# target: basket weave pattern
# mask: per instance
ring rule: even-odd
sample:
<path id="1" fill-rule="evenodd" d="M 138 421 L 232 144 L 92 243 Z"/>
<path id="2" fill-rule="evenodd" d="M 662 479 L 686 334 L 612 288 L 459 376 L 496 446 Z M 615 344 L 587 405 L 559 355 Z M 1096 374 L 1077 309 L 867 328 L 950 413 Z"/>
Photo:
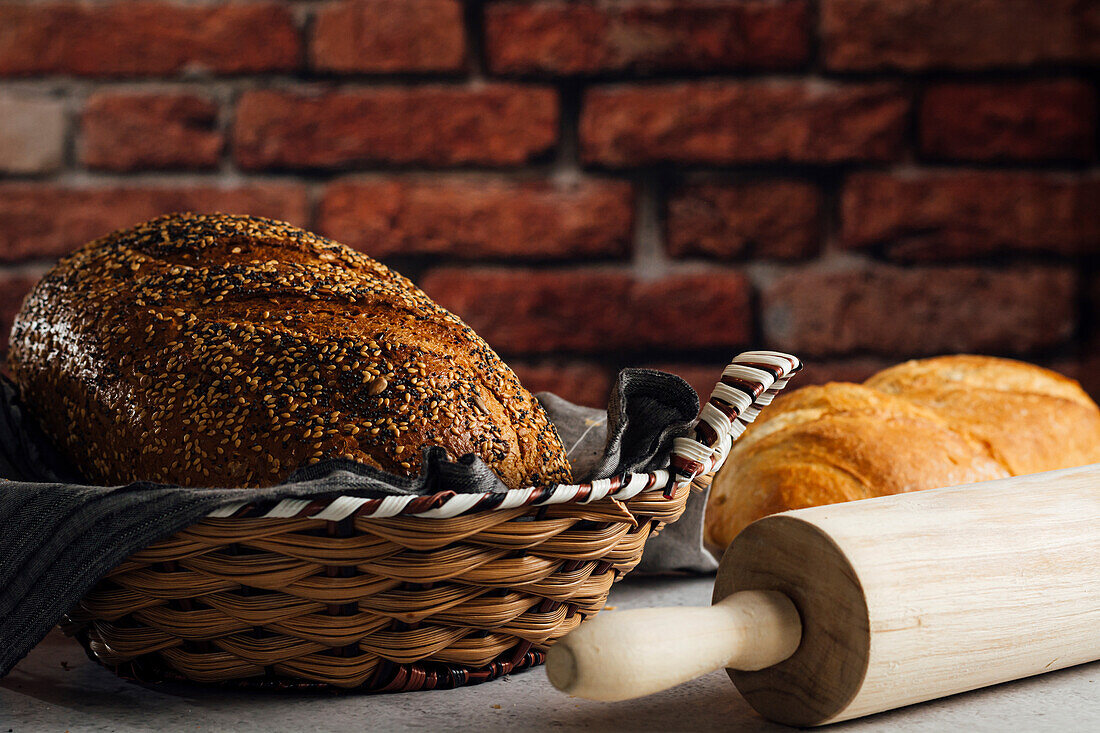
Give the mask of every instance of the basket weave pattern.
<path id="1" fill-rule="evenodd" d="M 285 687 L 330 686 L 380 691 L 431 689 L 471 684 L 541 663 L 545 648 L 602 608 L 612 583 L 638 564 L 647 538 L 682 515 L 693 484 L 703 486 L 727 454 L 731 440 L 728 418 L 715 431 L 705 412 L 695 435 L 674 451 L 672 471 L 628 475 L 590 484 L 519 490 L 519 500 L 493 501 L 498 506 L 447 516 L 446 501 L 465 501 L 458 495 L 417 498 L 396 516 L 384 516 L 377 500 L 360 501 L 339 520 L 324 502 L 297 501 L 291 513 L 263 506 L 234 507 L 232 516 L 211 516 L 132 555 L 93 588 L 70 614 L 68 622 L 94 658 L 124 676 L 146 679 L 177 677 L 197 681 Z M 752 395 L 752 405 L 765 403 L 787 380 L 771 374 Z M 739 412 L 720 402 L 727 418 Z M 436 509 L 417 512 L 426 501 Z"/>

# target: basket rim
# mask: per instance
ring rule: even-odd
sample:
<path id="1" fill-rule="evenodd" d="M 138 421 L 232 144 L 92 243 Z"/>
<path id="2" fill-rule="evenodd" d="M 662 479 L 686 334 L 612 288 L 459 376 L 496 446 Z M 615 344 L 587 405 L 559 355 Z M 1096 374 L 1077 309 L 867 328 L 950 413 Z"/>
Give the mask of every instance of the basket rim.
<path id="1" fill-rule="evenodd" d="M 191 537 L 171 539 L 163 547 L 135 560 L 133 555 L 109 574 L 116 586 L 109 586 L 106 596 L 78 605 L 81 614 L 69 617 L 78 634 L 94 624 L 102 649 L 84 646 L 99 662 L 128 664 L 148 657 L 158 670 L 176 669 L 184 678 L 199 682 L 275 675 L 382 692 L 469 685 L 541 661 L 540 650 L 603 607 L 610 584 L 639 564 L 647 540 L 685 512 L 692 485 L 707 486 L 707 480 L 725 461 L 734 442 L 801 365 L 797 359 L 777 352 L 746 352 L 734 359 L 684 436 L 675 438 L 667 455 L 668 467 L 579 483 L 461 494 L 453 490 L 372 498 L 345 496 L 245 500 L 206 513 L 208 525 Z M 251 586 L 283 594 L 260 604 L 276 603 L 276 614 L 270 608 L 212 601 L 212 593 Z M 350 521 L 329 527 L 303 553 L 272 538 L 272 532 L 292 535 L 314 527 L 303 520 Z M 217 642 L 241 629 L 260 627 L 279 634 L 278 649 L 264 643 Z M 304 633 L 286 619 L 303 618 L 319 611 L 301 600 L 320 605 L 334 619 L 320 631 Z M 438 583 L 472 586 L 479 603 L 460 611 L 466 591 L 453 598 L 431 594 Z M 502 536 L 523 538 L 520 542 L 472 541 L 469 551 L 456 545 L 483 531 L 500 535 L 500 524 L 518 523 Z M 134 601 L 151 595 L 158 607 L 179 598 L 182 605 L 145 618 Z M 372 656 L 348 664 L 327 657 L 314 645 Z M 156 629 L 152 636 L 112 626 L 121 615 L 132 614 L 139 627 Z M 221 555 L 224 545 L 242 542 L 261 550 L 259 561 L 250 553 Z M 546 513 L 549 535 L 522 520 L 544 518 L 541 508 L 558 503 L 566 508 Z M 419 601 L 385 596 L 392 589 L 424 594 Z M 345 538 L 362 534 L 382 541 L 367 548 Z M 227 627 L 206 615 L 209 609 L 233 619 Z M 476 631 L 493 637 L 485 642 L 466 643 Z M 478 513 L 476 518 L 445 521 L 465 514 Z M 493 594 L 504 591 L 512 600 L 496 600 Z M 384 517 L 408 518 L 384 525 Z M 169 647 L 180 649 L 176 657 L 166 656 Z M 191 599 L 208 599 L 200 608 Z"/>
<path id="2" fill-rule="evenodd" d="M 240 501 L 225 504 L 208 513 L 205 518 L 293 519 L 304 518 L 326 521 L 339 521 L 352 517 L 383 519 L 402 515 L 430 519 L 443 519 L 480 512 L 573 503 L 585 504 L 608 499 L 626 501 L 644 492 L 658 489 L 669 495 L 700 478 L 715 473 L 723 464 L 734 442 L 803 365 L 797 357 L 782 352 L 757 350 L 740 353 L 724 370 L 722 377 L 692 425 L 694 436 L 674 439 L 669 468 L 642 473 L 631 472 L 577 484 L 553 484 L 500 491 L 462 493 L 447 489 L 426 495 L 396 495 L 377 498 L 342 496 L 327 500 L 309 499 L 282 499 L 269 507 L 264 502 Z"/>

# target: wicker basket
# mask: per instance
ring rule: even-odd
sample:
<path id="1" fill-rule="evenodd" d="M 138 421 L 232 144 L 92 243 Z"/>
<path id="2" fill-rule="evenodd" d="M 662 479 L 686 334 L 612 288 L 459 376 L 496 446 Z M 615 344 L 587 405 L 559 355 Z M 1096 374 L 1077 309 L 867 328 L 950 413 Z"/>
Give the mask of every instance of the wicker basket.
<path id="1" fill-rule="evenodd" d="M 669 470 L 624 475 L 580 485 L 535 487 L 499 493 L 398 496 L 379 499 L 344 497 L 322 503 L 300 500 L 223 507 L 197 523 L 132 555 L 100 581 L 69 615 L 66 624 L 93 658 L 125 677 L 148 681 L 169 678 L 273 688 L 332 687 L 386 692 L 446 688 L 481 682 L 543 662 L 545 648 L 602 608 L 611 585 L 639 562 L 646 540 L 682 514 L 692 485 L 704 486 L 723 461 L 734 439 L 801 365 L 796 358 L 773 352 L 746 352 L 733 361 L 699 416 L 694 437 L 676 439 Z"/>

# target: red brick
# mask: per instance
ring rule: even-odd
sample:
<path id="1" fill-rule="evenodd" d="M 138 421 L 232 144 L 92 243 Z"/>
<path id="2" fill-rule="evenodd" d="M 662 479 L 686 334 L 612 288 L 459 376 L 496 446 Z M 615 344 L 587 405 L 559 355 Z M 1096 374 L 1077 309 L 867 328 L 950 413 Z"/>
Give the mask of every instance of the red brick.
<path id="1" fill-rule="evenodd" d="M 1082 358 L 1075 378 L 1079 381 L 1084 389 L 1092 398 L 1095 402 L 1100 402 L 1100 353 L 1094 353 Z"/>
<path id="2" fill-rule="evenodd" d="M 842 198 L 842 240 L 850 249 L 883 246 L 890 256 L 906 260 L 968 257 L 1011 250 L 1076 255 L 1100 252 L 1100 177 L 1018 172 L 965 172 L 922 173 L 905 176 L 871 173 L 855 174 L 847 181 Z"/>
<path id="3" fill-rule="evenodd" d="M 699 396 L 701 404 L 708 400 L 716 384 L 720 379 L 726 364 L 715 363 L 711 364 L 693 364 L 660 362 L 654 364 L 646 365 L 650 368 L 670 373 L 679 376 L 689 383 Z"/>
<path id="4" fill-rule="evenodd" d="M 791 384 L 791 388 L 822 384 L 830 382 L 850 382 L 861 383 L 876 373 L 896 363 L 897 358 L 855 357 L 851 358 L 824 360 L 811 359 Z"/>
<path id="5" fill-rule="evenodd" d="M 802 65 L 809 58 L 809 19 L 805 0 L 778 2 L 694 0 L 648 0 L 593 4 L 552 1 L 530 3 L 506 2 L 486 7 L 486 53 L 491 71 L 502 73 L 592 74 L 634 70 L 717 70 L 747 68 L 790 68 Z"/>
<path id="6" fill-rule="evenodd" d="M 749 282 L 739 271 L 719 270 L 703 274 L 672 275 L 659 280 L 637 280 L 624 270 L 595 268 L 543 270 L 490 268 L 443 268 L 431 271 L 423 278 L 423 288 L 443 305 L 462 317 L 495 348 L 511 354 L 569 351 L 601 353 L 616 349 L 624 350 L 654 348 L 684 349 L 714 347 L 727 348 L 743 345 L 751 340 L 753 323 Z"/>
<path id="7" fill-rule="evenodd" d="M 299 35 L 289 9 L 280 3 L 270 2 L 190 5 L 145 1 L 96 4 L 68 2 L 0 5 L 0 75 L 68 74 L 98 76 L 132 76 L 161 75 L 200 70 L 220 74 L 294 70 L 301 54 Z"/>
<path id="8" fill-rule="evenodd" d="M 1078 381 L 1082 388 L 1091 396 L 1094 401 L 1100 402 L 1100 342 L 1092 348 L 1088 349 L 1079 357 L 1060 359 L 1043 365 L 1072 379 Z"/>
<path id="9" fill-rule="evenodd" d="M 597 408 L 607 408 L 613 376 L 612 370 L 604 366 L 587 362 L 567 361 L 551 361 L 517 362 L 510 360 L 509 364 L 516 373 L 523 385 L 531 392 L 548 391 L 577 404 Z"/>
<path id="10" fill-rule="evenodd" d="M 861 383 L 874 374 L 896 363 L 897 359 L 865 357 L 823 361 L 811 360 L 783 392 L 788 393 L 807 386 L 824 384 L 830 382 L 848 382 Z M 1083 388 L 1096 400 L 1100 400 L 1100 353 L 1087 353 L 1081 357 L 1061 359 L 1042 365 L 1080 382 Z M 702 401 L 708 398 L 725 365 L 673 364 L 661 363 L 650 367 L 681 376 L 696 390 Z"/>
<path id="11" fill-rule="evenodd" d="M 838 70 L 919 69 L 978 69 L 1025 66 L 1046 63 L 1081 63 L 1100 60 L 1100 5 L 1076 0 L 823 0 L 821 10 L 822 49 L 827 67 Z"/>
<path id="12" fill-rule="evenodd" d="M 557 141 L 558 103 L 556 93 L 550 88 L 500 84 L 475 87 L 438 86 L 382 87 L 312 93 L 305 91 L 247 91 L 239 101 L 234 132 L 235 157 L 244 168 L 337 168 L 366 163 L 449 165 L 467 164 L 518 165 L 547 152 Z"/>
<path id="13" fill-rule="evenodd" d="M 1090 159 L 1095 154 L 1096 96 L 1091 86 L 1075 79 L 1017 84 L 942 84 L 931 87 L 925 92 L 920 111 L 920 136 L 922 153 L 930 157 L 969 160 L 1015 159 L 1019 160 L 1068 159 Z"/>
<path id="14" fill-rule="evenodd" d="M 774 161 L 825 163 L 852 160 L 892 160 L 901 154 L 909 100 L 891 84 L 843 84 L 828 82 L 777 81 L 757 82 L 702 81 L 698 82 L 592 88 L 585 96 L 579 128 L 584 161 L 611 166 L 630 166 L 658 162 L 727 164 Z"/>
<path id="15" fill-rule="evenodd" d="M 327 187 L 318 212 L 318 231 L 374 256 L 413 255 L 441 255 L 463 258 L 508 258 L 621 257 L 629 253 L 633 223 L 633 192 L 630 183 L 589 179 L 574 185 L 559 185 L 542 181 L 517 182 L 504 179 L 466 176 L 430 179 L 367 179 L 338 181 Z"/>
<path id="16" fill-rule="evenodd" d="M 1093 270 L 1087 278 L 1085 288 L 1087 304 L 1092 325 L 1096 331 L 1098 352 L 1100 349 L 1100 270 Z"/>
<path id="17" fill-rule="evenodd" d="M 165 213 L 177 211 L 218 212 L 256 215 L 284 220 L 303 226 L 308 225 L 308 203 L 306 190 L 303 185 L 278 183 L 247 184 L 224 188 L 208 185 L 138 187 L 131 184 L 106 187 L 65 187 L 46 184 L 0 183 L 0 262 L 60 256 L 89 241 L 119 228 L 129 226 Z"/>
<path id="18" fill-rule="evenodd" d="M 1089 329 L 1083 336 L 1090 350 L 1100 356 L 1100 270 L 1094 267 L 1091 271 L 1087 272 L 1083 288 L 1084 292 L 1084 304 L 1085 322 Z"/>
<path id="19" fill-rule="evenodd" d="M 21 308 L 23 299 L 38 280 L 38 276 L 0 272 L 0 368 L 4 365 L 3 356 L 7 350 L 8 340 L 15 316 Z"/>
<path id="20" fill-rule="evenodd" d="M 814 254 L 819 248 L 822 203 L 819 190 L 814 185 L 798 182 L 754 182 L 731 184 L 694 184 L 683 187 L 674 193 L 668 204 L 667 237 L 669 252 L 676 257 L 698 255 L 727 259 L 745 256 L 764 258 L 793 259 Z"/>
<path id="21" fill-rule="evenodd" d="M 218 128 L 218 105 L 209 99 L 190 94 L 128 93 L 99 92 L 88 100 L 82 119 L 83 143 L 82 161 L 91 168 L 118 171 L 130 171 L 146 169 L 208 169 L 217 167 L 223 145 L 222 135 Z"/>
<path id="22" fill-rule="evenodd" d="M 1074 346 L 1073 355 L 1063 357 L 1044 365 L 1079 381 L 1083 387 L 1096 401 L 1100 402 L 1100 270 L 1093 270 L 1086 275 L 1083 284 L 1084 296 L 1082 300 L 1083 308 L 1083 328 Z"/>
<path id="23" fill-rule="evenodd" d="M 808 358 L 864 352 L 897 358 L 951 352 L 1023 353 L 1064 343 L 1073 333 L 1076 322 L 1076 282 L 1073 269 L 1032 267 L 1006 270 L 987 270 L 973 267 L 903 268 L 867 265 L 846 269 L 807 268 L 787 273 L 766 287 L 762 295 L 763 320 L 767 344 Z"/>
<path id="24" fill-rule="evenodd" d="M 895 362 L 888 359 L 866 357 L 822 361 L 811 359 L 785 390 L 790 391 L 806 386 L 826 383 L 831 381 L 860 382 Z M 709 364 L 657 363 L 650 367 L 681 376 L 694 388 L 703 402 L 709 398 L 726 365 L 718 363 Z"/>
<path id="25" fill-rule="evenodd" d="M 55 171 L 63 165 L 67 122 L 63 101 L 40 95 L 18 94 L 3 94 L 0 99 L 0 172 L 16 174 L 40 174 Z"/>
<path id="26" fill-rule="evenodd" d="M 465 57 L 465 39 L 462 4 L 456 0 L 404 0 L 397 2 L 374 0 L 350 0 L 321 6 L 314 21 L 310 38 L 310 59 L 313 67 L 324 71 L 380 73 L 448 71 L 461 70 Z"/>

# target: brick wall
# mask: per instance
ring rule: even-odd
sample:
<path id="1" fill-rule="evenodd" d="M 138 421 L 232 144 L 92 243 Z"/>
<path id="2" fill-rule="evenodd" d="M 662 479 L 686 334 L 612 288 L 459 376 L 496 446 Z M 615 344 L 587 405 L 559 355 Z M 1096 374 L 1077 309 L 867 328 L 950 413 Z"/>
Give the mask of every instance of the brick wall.
<path id="1" fill-rule="evenodd" d="M 392 263 L 465 318 L 516 367 L 528 384 L 597 405 L 621 365 L 671 368 L 707 390 L 730 354 L 749 345 L 793 350 L 814 364 L 806 381 L 859 377 L 904 357 L 962 351 L 1018 356 L 1061 368 L 1100 396 L 1100 180 L 1096 154 L 1100 9 L 1077 0 L 602 0 L 597 2 L 409 0 L 23 2 L 0 2 L 0 328 L 5 334 L 21 297 L 51 260 L 99 234 L 171 210 L 229 211 L 281 218 L 320 231 Z"/>

